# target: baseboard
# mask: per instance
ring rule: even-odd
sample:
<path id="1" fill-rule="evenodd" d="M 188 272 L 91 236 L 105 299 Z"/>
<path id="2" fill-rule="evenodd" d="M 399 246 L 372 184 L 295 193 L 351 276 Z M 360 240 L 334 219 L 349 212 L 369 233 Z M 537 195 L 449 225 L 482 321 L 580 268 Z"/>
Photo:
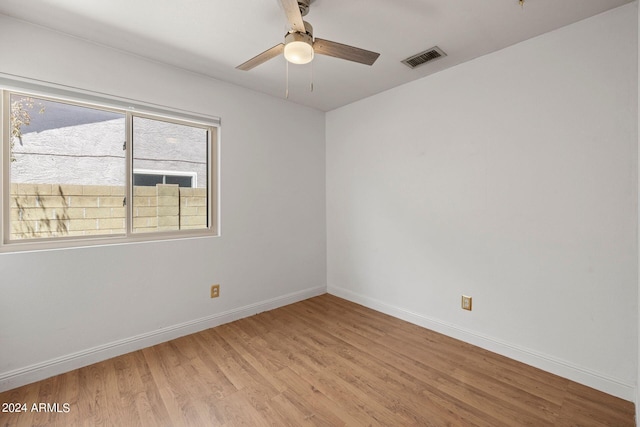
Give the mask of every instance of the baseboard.
<path id="1" fill-rule="evenodd" d="M 102 345 L 7 372 L 0 373 L 0 392 L 8 390 L 41 380 L 121 355 L 204 330 L 270 310 L 326 293 L 326 287 L 323 286 L 300 291 L 201 318 Z"/>
<path id="2" fill-rule="evenodd" d="M 593 388 L 628 401 L 635 402 L 636 398 L 636 386 L 578 366 L 567 361 L 495 339 L 442 321 L 395 306 L 380 301 L 339 287 L 327 286 L 328 293 L 409 322 L 460 340 L 504 356 Z"/>

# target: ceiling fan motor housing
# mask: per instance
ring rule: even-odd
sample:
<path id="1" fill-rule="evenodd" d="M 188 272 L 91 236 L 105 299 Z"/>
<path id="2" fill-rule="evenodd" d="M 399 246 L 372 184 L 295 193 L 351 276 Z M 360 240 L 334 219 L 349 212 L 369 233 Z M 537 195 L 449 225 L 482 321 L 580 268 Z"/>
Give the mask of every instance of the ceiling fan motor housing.
<path id="1" fill-rule="evenodd" d="M 313 45 L 313 26 L 309 23 L 307 21 L 303 21 L 305 28 L 305 33 L 300 32 L 296 32 L 292 30 L 285 35 L 285 45 L 291 41 L 302 41 Z"/>
<path id="2" fill-rule="evenodd" d="M 298 0 L 298 5 L 300 12 L 302 16 L 306 16 L 308 13 L 309 12 L 310 0 Z"/>

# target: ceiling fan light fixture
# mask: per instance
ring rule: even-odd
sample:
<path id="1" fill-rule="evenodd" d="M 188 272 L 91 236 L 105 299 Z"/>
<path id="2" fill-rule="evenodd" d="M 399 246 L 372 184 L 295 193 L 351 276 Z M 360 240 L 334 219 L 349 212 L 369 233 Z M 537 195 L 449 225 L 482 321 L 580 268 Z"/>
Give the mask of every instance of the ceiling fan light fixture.
<path id="1" fill-rule="evenodd" d="M 313 0 L 279 0 L 283 8 L 291 28 L 285 36 L 284 43 L 280 43 L 267 50 L 236 67 L 241 70 L 247 71 L 267 61 L 283 54 L 288 63 L 301 64 L 307 64 L 313 60 L 315 54 L 330 56 L 371 66 L 381 54 L 328 40 L 313 37 L 313 26 L 301 18 L 308 13 L 309 6 Z"/>
<path id="2" fill-rule="evenodd" d="M 314 52 L 312 44 L 312 38 L 309 34 L 297 33 L 288 33 L 285 38 L 284 55 L 287 61 L 296 64 L 306 64 L 312 61 L 314 57 Z"/>

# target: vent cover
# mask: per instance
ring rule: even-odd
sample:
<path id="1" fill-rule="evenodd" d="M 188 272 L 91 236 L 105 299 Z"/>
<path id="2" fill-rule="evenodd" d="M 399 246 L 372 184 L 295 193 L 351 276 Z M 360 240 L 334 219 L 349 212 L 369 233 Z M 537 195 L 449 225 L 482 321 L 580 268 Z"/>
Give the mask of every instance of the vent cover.
<path id="1" fill-rule="evenodd" d="M 445 52 L 440 49 L 440 48 L 436 46 L 434 47 L 422 52 L 405 59 L 401 62 L 403 63 L 412 69 L 424 64 L 445 56 L 447 56 Z"/>

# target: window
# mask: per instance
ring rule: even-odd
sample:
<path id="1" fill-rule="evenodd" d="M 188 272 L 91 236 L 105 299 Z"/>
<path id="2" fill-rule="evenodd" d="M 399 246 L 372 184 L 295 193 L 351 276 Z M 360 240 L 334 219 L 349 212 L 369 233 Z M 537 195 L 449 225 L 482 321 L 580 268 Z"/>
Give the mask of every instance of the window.
<path id="1" fill-rule="evenodd" d="M 134 170 L 134 186 L 154 186 L 158 184 L 176 184 L 180 187 L 197 187 L 197 174 L 194 172 L 188 172 L 182 173 L 171 171 L 148 171 Z"/>
<path id="2" fill-rule="evenodd" d="M 3 244 L 19 246 L 31 242 L 46 243 L 110 238 L 121 239 L 182 237 L 192 235 L 215 235 L 217 231 L 216 170 L 218 127 L 217 121 L 196 120 L 168 112 L 143 112 L 137 109 L 66 99 L 20 92 L 4 91 L 2 109 L 3 141 Z"/>

